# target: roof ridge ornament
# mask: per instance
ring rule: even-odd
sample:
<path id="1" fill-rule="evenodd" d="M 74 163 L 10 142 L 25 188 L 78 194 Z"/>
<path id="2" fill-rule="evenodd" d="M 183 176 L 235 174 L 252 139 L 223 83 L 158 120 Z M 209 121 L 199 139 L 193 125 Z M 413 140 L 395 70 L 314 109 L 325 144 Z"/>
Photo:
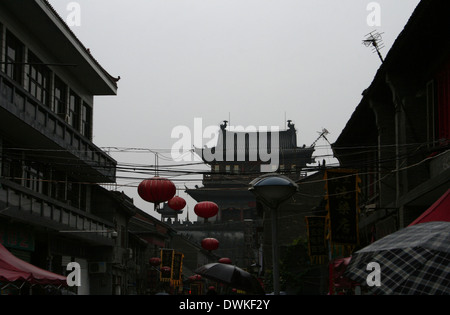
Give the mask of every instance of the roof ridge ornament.
<path id="1" fill-rule="evenodd" d="M 228 121 L 226 119 L 225 121 L 224 119 L 223 124 L 220 125 L 221 130 L 225 131 L 225 130 L 227 126 Z"/>

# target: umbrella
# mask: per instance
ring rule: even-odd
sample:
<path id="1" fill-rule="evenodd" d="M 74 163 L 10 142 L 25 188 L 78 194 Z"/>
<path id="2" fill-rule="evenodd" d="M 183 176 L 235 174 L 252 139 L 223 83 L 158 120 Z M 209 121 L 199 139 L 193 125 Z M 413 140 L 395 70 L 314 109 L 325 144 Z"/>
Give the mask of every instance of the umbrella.
<path id="1" fill-rule="evenodd" d="M 206 278 L 223 283 L 227 284 L 236 288 L 244 290 L 250 293 L 259 294 L 265 294 L 263 289 L 258 281 L 253 275 L 234 265 L 229 264 L 217 263 L 211 263 L 200 267 L 195 270 L 195 273 L 199 274 Z"/>
<path id="2" fill-rule="evenodd" d="M 370 292 L 374 294 L 402 294 L 406 295 L 419 294 L 428 294 L 432 295 L 445 294 L 450 294 L 450 222 L 428 222 L 407 227 L 385 237 L 354 253 L 345 273 L 345 276 L 363 285 L 367 285 Z M 368 284 L 367 280 L 373 269 L 367 268 L 370 262 L 379 264 L 380 280 L 378 284 L 373 285 L 372 281 Z"/>

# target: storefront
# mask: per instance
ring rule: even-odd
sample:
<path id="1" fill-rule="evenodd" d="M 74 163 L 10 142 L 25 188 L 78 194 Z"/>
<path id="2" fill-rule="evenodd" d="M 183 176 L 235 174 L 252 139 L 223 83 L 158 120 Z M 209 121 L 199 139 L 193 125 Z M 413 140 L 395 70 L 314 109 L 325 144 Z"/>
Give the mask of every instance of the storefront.
<path id="1" fill-rule="evenodd" d="M 15 256 L 0 243 L 0 289 L 2 294 L 20 293 L 24 285 L 33 287 L 34 286 L 46 286 L 51 285 L 57 288 L 67 285 L 66 277 L 51 272 L 40 268 L 33 265 Z"/>

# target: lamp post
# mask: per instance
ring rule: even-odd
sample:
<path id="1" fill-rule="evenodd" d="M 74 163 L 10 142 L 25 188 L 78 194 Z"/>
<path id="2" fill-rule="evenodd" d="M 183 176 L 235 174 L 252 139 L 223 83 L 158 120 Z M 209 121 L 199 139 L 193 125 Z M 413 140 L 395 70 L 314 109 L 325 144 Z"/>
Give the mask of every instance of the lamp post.
<path id="1" fill-rule="evenodd" d="M 272 250 L 273 272 L 273 279 L 274 295 L 280 295 L 279 270 L 279 254 L 277 234 L 278 218 L 277 216 L 278 210 L 283 203 L 293 196 L 298 189 L 297 184 L 287 177 L 277 174 L 266 174 L 251 181 L 249 190 L 254 194 L 257 199 L 265 205 L 270 208 L 271 212 L 272 238 Z"/>

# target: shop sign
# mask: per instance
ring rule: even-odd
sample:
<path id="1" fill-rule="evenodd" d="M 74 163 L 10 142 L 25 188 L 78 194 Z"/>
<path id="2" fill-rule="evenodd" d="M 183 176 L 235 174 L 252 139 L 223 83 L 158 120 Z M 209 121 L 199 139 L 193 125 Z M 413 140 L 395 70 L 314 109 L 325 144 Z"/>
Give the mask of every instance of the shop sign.
<path id="1" fill-rule="evenodd" d="M 32 231 L 20 227 L 14 226 L 4 226 L 0 225 L 0 241 L 5 247 L 10 248 L 29 251 L 34 251 L 35 247 L 34 236 Z"/>
<path id="2" fill-rule="evenodd" d="M 312 262 L 316 262 L 320 263 L 324 259 L 326 258 L 328 253 L 327 249 L 326 236 L 326 231 L 325 216 L 307 216 L 305 218 L 307 226 L 308 245 L 308 249 L 310 257 Z"/>
<path id="3" fill-rule="evenodd" d="M 355 172 L 343 170 L 328 170 L 326 173 L 327 205 L 331 236 L 331 240 L 334 244 L 353 245 L 358 244 L 358 215 L 359 209 L 358 205 L 359 179 Z"/>

